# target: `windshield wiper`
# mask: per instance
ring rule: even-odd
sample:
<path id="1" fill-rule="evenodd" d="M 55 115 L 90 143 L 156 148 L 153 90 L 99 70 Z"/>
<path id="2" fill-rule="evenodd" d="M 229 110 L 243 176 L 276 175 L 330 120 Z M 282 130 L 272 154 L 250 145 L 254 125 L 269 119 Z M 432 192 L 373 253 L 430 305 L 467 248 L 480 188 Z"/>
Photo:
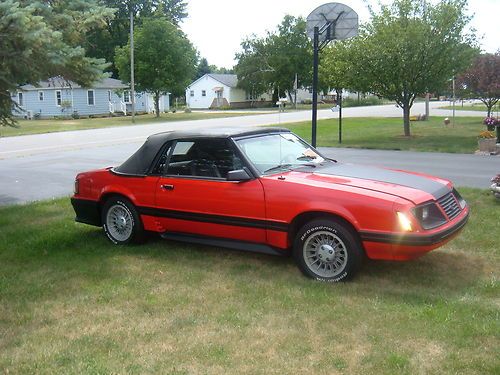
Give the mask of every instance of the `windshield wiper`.
<path id="1" fill-rule="evenodd" d="M 306 160 L 304 161 L 309 161 L 317 159 L 317 157 L 316 156 L 302 155 L 298 157 L 297 156 L 296 160 L 302 161 Z"/>
<path id="2" fill-rule="evenodd" d="M 267 173 L 276 170 L 281 170 L 288 169 L 293 165 L 288 163 L 289 164 L 281 164 L 270 168 L 264 171 L 263 173 Z"/>
<path id="3" fill-rule="evenodd" d="M 305 163 L 303 164 L 299 164 L 295 166 L 294 167 L 294 168 L 307 167 L 311 167 L 316 168 L 317 166 L 317 164 L 313 163 Z"/>

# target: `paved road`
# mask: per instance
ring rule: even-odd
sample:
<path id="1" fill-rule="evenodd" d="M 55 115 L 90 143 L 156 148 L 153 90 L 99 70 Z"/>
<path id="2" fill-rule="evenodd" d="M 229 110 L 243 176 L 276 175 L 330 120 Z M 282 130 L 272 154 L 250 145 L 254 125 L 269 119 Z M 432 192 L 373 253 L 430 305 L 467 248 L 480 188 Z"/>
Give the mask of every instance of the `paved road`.
<path id="1" fill-rule="evenodd" d="M 246 127 L 277 123 L 279 119 L 283 123 L 310 119 L 310 111 L 290 113 L 191 121 L 125 127 L 109 129 L 101 129 L 15 137 L 0 139 L 0 205 L 19 203 L 70 195 L 72 191 L 74 177 L 78 172 L 108 166 L 118 165 L 136 150 L 148 135 L 160 131 L 179 129 L 197 129 L 213 127 Z M 452 180 L 457 186 L 488 187 L 489 178 L 500 171 L 500 157 L 467 155 L 345 149 L 324 149 L 324 152 L 341 161 L 370 164 L 411 170 L 438 175 Z M 400 116 L 400 110 L 392 106 L 347 108 L 345 116 Z M 330 110 L 319 111 L 319 118 L 330 118 L 334 115 Z M 436 115 L 443 114 L 435 109 L 431 112 Z M 419 113 L 419 104 L 413 113 Z"/>
<path id="2" fill-rule="evenodd" d="M 162 131 L 187 129 L 194 130 L 215 127 L 221 128 L 228 127 L 246 127 L 295 122 L 311 120 L 311 111 L 299 111 L 295 112 L 262 114 L 249 116 L 189 121 L 169 122 L 144 125 L 85 130 L 14 137 L 0 138 L 0 159 L 22 156 L 50 153 L 78 149 L 89 149 L 97 147 L 143 142 L 148 135 Z M 402 117 L 401 109 L 393 105 L 385 105 L 381 106 L 355 107 L 343 109 L 343 117 Z M 451 111 L 436 108 L 447 104 L 442 102 L 431 102 L 431 115 L 451 116 Z M 318 119 L 337 118 L 338 114 L 328 110 L 319 110 Z M 457 116 L 483 116 L 482 112 L 466 111 L 457 111 Z M 416 103 L 411 113 L 416 114 L 424 113 L 424 103 Z"/>
<path id="3" fill-rule="evenodd" d="M 132 143 L 95 148 L 90 151 L 83 149 L 0 160 L 0 205 L 19 203 L 70 195 L 72 191 L 74 176 L 79 172 L 91 169 L 117 165 L 121 163 L 139 147 L 141 143 Z M 417 171 L 441 176 L 450 179 L 458 186 L 466 186 L 484 188 L 489 187 L 489 179 L 495 174 L 500 172 L 500 157 L 456 154 L 430 153 L 332 148 L 324 148 L 320 150 L 331 157 L 344 162 L 361 163 Z"/>

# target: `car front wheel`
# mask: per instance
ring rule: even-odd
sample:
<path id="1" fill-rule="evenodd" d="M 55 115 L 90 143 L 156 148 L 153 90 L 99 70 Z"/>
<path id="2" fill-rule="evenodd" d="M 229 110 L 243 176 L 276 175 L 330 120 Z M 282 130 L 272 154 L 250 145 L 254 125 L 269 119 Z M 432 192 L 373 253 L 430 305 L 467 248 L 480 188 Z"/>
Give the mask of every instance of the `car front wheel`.
<path id="1" fill-rule="evenodd" d="M 102 216 L 103 229 L 108 238 L 115 244 L 119 245 L 124 244 L 141 242 L 143 235 L 143 230 L 142 223 L 136 210 L 132 203 L 125 199 L 120 197 L 114 197 L 107 200 L 103 207 Z"/>
<path id="2" fill-rule="evenodd" d="M 360 265 L 363 255 L 360 243 L 353 233 L 344 225 L 332 220 L 313 220 L 302 227 L 297 234 L 294 244 L 293 253 L 296 262 L 300 270 L 307 276 L 321 281 L 334 282 L 344 281 L 353 277 Z"/>

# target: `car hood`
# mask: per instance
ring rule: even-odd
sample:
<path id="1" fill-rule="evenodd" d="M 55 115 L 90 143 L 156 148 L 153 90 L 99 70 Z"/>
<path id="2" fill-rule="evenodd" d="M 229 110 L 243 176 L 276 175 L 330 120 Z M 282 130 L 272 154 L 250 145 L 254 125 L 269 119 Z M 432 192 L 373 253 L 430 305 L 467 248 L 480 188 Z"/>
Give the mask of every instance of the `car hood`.
<path id="1" fill-rule="evenodd" d="M 346 185 L 369 190 L 390 194 L 411 201 L 416 204 L 432 199 L 437 199 L 451 191 L 451 184 L 449 181 L 435 177 L 408 171 L 396 170 L 360 165 L 344 163 L 332 163 L 322 165 L 310 170 L 311 174 L 309 178 L 337 184 Z"/>

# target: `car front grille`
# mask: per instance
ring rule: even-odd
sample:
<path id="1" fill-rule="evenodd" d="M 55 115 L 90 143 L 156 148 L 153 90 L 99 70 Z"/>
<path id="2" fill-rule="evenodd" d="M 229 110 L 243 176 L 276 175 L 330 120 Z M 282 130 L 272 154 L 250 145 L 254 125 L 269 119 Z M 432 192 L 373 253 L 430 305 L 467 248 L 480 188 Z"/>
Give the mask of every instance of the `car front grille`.
<path id="1" fill-rule="evenodd" d="M 446 214 L 449 220 L 453 219 L 460 214 L 461 210 L 460 206 L 457 199 L 454 194 L 451 192 L 438 199 L 438 203 L 443 210 Z"/>

